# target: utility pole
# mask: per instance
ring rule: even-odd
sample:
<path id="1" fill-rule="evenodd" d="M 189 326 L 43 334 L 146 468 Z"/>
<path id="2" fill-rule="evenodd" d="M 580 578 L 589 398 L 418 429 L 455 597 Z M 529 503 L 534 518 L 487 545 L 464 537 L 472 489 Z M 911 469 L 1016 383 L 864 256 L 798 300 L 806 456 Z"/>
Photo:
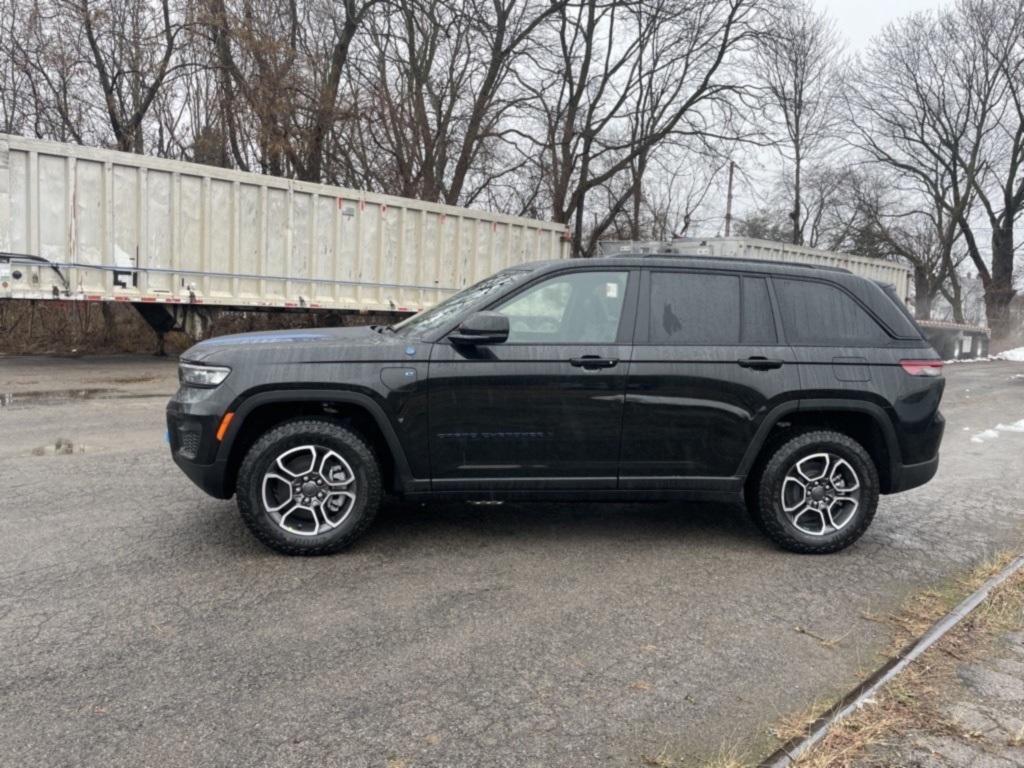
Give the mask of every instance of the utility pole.
<path id="1" fill-rule="evenodd" d="M 727 205 L 725 217 L 725 237 L 731 237 L 732 208 L 733 196 L 733 187 L 735 163 L 730 159 L 729 163 L 727 195 Z"/>

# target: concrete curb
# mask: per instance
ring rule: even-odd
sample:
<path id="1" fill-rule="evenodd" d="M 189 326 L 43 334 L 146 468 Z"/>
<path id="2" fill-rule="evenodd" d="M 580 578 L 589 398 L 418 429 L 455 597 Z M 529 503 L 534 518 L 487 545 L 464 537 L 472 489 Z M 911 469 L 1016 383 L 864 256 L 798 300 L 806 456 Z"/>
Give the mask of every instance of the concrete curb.
<path id="1" fill-rule="evenodd" d="M 938 621 L 922 636 L 909 644 L 814 721 L 805 735 L 793 738 L 759 764 L 759 768 L 788 768 L 811 747 L 827 735 L 833 726 L 861 707 L 865 701 L 876 693 L 965 618 L 987 598 L 990 592 L 1024 567 L 1024 554 L 1021 554 Z"/>

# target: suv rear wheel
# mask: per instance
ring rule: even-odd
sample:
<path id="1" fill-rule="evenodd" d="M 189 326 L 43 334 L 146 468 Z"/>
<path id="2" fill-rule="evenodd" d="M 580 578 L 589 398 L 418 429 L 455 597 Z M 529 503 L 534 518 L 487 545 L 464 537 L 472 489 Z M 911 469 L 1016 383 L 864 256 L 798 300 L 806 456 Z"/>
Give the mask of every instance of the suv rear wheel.
<path id="1" fill-rule="evenodd" d="M 760 526 L 770 538 L 786 549 L 801 553 L 829 553 L 843 549 L 859 539 L 871 523 L 877 508 L 879 483 L 876 467 L 866 450 L 849 436 L 834 431 L 814 431 L 798 435 L 780 445 L 771 455 L 759 478 L 756 509 L 752 511 Z"/>
<path id="2" fill-rule="evenodd" d="M 380 505 L 382 492 L 380 467 L 371 449 L 358 434 L 328 419 L 303 419 L 280 424 L 258 439 L 246 454 L 239 471 L 237 486 L 238 506 L 244 522 L 263 543 L 280 552 L 291 555 L 315 555 L 335 553 L 349 546 L 371 523 Z"/>

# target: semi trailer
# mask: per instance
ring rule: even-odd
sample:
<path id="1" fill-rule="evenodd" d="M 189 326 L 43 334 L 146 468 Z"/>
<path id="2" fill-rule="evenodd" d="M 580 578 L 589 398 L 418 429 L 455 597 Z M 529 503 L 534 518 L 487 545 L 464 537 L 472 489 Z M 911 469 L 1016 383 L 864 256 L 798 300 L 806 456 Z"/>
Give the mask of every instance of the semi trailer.
<path id="1" fill-rule="evenodd" d="M 127 302 L 135 305 L 158 331 L 170 321 L 184 325 L 202 319 L 207 309 L 330 310 L 345 312 L 416 312 L 504 267 L 527 261 L 569 257 L 568 230 L 561 224 L 197 164 L 0 134 L 0 298 L 15 299 Z"/>

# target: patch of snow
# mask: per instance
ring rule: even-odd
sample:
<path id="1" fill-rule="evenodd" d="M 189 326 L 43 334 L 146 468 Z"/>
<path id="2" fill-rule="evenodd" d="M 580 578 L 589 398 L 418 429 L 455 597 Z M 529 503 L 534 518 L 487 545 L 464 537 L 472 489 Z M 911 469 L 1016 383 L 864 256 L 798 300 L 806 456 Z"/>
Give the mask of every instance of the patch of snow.
<path id="1" fill-rule="evenodd" d="M 1018 421 L 1008 425 L 1000 423 L 994 428 L 999 431 L 1014 432 L 1024 432 L 1024 418 Z"/>
<path id="2" fill-rule="evenodd" d="M 971 358 L 965 358 L 945 360 L 943 364 L 962 364 L 983 362 L 998 361 L 1024 362 L 1024 346 L 1019 348 L 1011 349 L 995 355 L 982 356 Z"/>
<path id="3" fill-rule="evenodd" d="M 987 429 L 972 436 L 971 441 L 975 443 L 982 443 L 987 439 L 999 438 L 999 432 L 993 429 Z"/>
<path id="4" fill-rule="evenodd" d="M 1013 349 L 1007 350 L 995 356 L 996 359 L 1017 362 L 1024 362 L 1024 347 L 1020 347 Z"/>

